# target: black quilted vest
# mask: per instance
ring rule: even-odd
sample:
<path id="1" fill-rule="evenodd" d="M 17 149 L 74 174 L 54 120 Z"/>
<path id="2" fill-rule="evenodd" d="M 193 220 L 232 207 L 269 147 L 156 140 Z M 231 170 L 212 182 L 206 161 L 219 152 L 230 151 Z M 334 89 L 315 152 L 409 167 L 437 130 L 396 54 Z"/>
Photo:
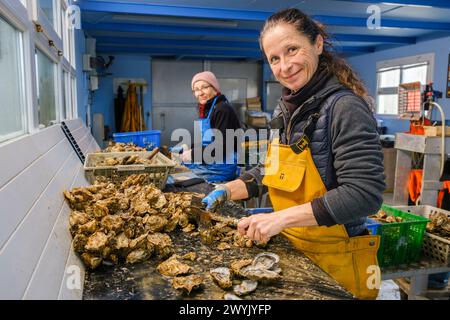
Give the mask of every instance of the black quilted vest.
<path id="1" fill-rule="evenodd" d="M 331 148 L 331 121 L 333 107 L 339 98 L 346 95 L 355 95 L 353 92 L 343 86 L 338 82 L 337 78 L 334 77 L 327 82 L 326 87 L 310 98 L 290 116 L 287 108 L 281 100 L 275 110 L 273 115 L 273 119 L 282 117 L 283 123 L 283 129 L 280 130 L 280 144 L 291 144 L 301 139 L 305 125 L 312 114 L 318 115 L 313 131 L 309 135 L 310 142 L 309 145 L 313 160 L 328 191 L 338 186 L 336 175 L 333 164 L 333 156 Z M 362 218 L 345 225 L 349 236 L 354 236 L 362 233 L 366 228 L 365 226 L 366 218 Z"/>

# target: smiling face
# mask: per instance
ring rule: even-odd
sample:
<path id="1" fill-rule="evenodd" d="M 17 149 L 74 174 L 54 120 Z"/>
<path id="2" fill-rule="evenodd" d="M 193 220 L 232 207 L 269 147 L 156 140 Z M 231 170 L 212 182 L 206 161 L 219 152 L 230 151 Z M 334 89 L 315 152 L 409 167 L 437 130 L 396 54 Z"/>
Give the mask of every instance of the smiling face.
<path id="1" fill-rule="evenodd" d="M 262 40 L 262 46 L 273 73 L 277 80 L 284 86 L 295 92 L 305 86 L 310 80 L 317 69 L 319 57 L 323 50 L 323 38 L 319 34 L 313 45 L 306 36 L 297 31 L 293 25 L 285 23 L 281 23 L 266 31 Z"/>
<path id="2" fill-rule="evenodd" d="M 215 96 L 217 95 L 217 91 L 208 82 L 202 80 L 196 81 L 193 86 L 193 93 L 199 104 L 204 104 L 209 100 Z"/>

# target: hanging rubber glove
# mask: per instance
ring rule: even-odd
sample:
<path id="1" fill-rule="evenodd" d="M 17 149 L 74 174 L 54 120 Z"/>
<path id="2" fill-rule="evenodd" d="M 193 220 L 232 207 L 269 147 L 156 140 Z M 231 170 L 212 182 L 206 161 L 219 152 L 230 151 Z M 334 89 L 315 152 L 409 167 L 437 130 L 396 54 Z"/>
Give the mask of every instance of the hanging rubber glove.
<path id="1" fill-rule="evenodd" d="M 206 206 L 206 210 L 213 211 L 221 204 L 230 199 L 231 197 L 231 193 L 229 189 L 229 188 L 224 185 L 218 185 L 215 189 L 215 190 L 210 193 L 204 198 L 202 200 L 202 204 L 203 202 Z"/>

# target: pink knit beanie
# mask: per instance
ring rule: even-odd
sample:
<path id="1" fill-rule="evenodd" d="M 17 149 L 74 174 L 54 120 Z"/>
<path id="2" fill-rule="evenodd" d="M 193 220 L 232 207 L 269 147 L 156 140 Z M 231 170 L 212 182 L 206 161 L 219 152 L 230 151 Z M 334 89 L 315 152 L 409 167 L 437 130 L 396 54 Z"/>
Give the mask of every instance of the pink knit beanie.
<path id="1" fill-rule="evenodd" d="M 219 83 L 216 77 L 212 72 L 208 71 L 204 71 L 204 72 L 197 73 L 193 78 L 192 80 L 191 87 L 193 91 L 194 84 L 198 81 L 202 80 L 207 82 L 213 87 L 214 87 L 217 92 L 220 92 L 220 88 Z"/>

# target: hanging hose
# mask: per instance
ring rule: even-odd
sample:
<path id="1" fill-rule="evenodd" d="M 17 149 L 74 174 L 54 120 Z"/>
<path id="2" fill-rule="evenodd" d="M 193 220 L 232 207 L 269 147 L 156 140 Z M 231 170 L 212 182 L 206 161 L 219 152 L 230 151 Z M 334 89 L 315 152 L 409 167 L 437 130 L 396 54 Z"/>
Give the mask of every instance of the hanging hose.
<path id="1" fill-rule="evenodd" d="M 441 144 L 441 159 L 440 176 L 442 176 L 444 168 L 445 156 L 445 116 L 443 110 L 440 105 L 434 102 L 430 102 L 431 105 L 437 107 L 440 112 L 441 118 Z"/>

